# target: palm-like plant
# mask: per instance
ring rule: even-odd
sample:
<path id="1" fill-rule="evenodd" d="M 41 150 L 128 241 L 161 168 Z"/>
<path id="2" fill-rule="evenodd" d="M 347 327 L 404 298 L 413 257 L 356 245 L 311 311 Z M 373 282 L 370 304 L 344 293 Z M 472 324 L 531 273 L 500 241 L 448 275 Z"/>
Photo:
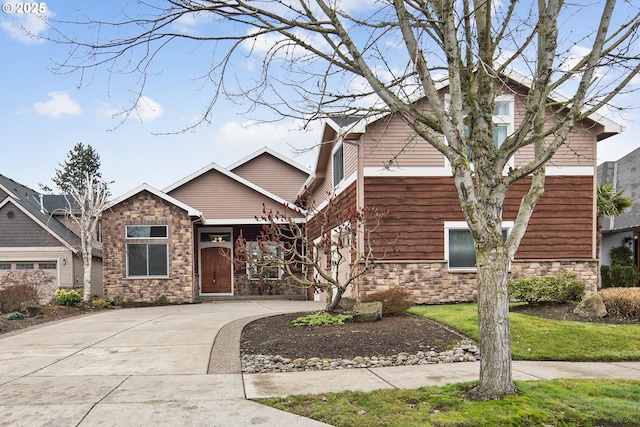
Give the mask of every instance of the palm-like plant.
<path id="1" fill-rule="evenodd" d="M 611 183 L 597 185 L 597 215 L 599 219 L 605 216 L 616 217 L 620 216 L 626 209 L 633 205 L 633 200 L 623 196 L 625 189 L 618 191 L 616 191 Z"/>
<path id="2" fill-rule="evenodd" d="M 633 205 L 633 200 L 622 195 L 626 189 L 616 191 L 611 183 L 597 185 L 597 215 L 598 219 L 597 226 L 597 253 L 599 259 L 600 257 L 600 250 L 602 238 L 602 226 L 601 221 L 604 216 L 612 217 L 617 217 L 623 214 L 625 210 Z"/>

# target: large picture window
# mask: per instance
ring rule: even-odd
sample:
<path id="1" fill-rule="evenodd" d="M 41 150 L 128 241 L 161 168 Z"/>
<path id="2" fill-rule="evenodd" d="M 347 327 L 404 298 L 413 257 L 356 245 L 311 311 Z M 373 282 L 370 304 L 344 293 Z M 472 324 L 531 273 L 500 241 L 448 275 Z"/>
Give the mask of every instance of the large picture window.
<path id="1" fill-rule="evenodd" d="M 168 226 L 164 225 L 126 225 L 127 251 L 127 258 L 126 273 L 127 277 L 168 277 Z"/>
<path id="2" fill-rule="evenodd" d="M 476 270 L 476 258 L 473 238 L 466 222 L 445 222 L 445 256 L 448 262 L 448 268 L 451 270 L 461 270 L 472 271 Z M 509 232 L 513 225 L 513 221 L 505 221 L 502 225 L 503 240 L 506 240 Z"/>
<path id="3" fill-rule="evenodd" d="M 128 276 L 168 276 L 168 253 L 166 244 L 127 244 L 128 253 L 127 256 Z"/>
<path id="4" fill-rule="evenodd" d="M 275 261 L 278 255 L 278 249 L 277 245 L 260 242 L 248 242 L 248 248 L 250 255 L 252 261 L 247 264 L 247 271 L 250 280 L 269 279 L 280 279 L 282 270 Z"/>

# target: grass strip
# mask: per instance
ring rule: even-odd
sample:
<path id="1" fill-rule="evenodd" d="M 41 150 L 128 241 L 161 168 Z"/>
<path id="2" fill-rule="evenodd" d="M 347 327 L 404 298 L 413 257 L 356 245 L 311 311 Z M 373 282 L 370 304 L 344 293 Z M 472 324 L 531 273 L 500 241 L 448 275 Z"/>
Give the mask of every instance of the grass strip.
<path id="1" fill-rule="evenodd" d="M 464 396 L 476 383 L 464 383 L 441 387 L 428 387 L 412 390 L 381 390 L 370 392 L 347 392 L 292 396 L 285 398 L 257 399 L 260 403 L 340 427 L 390 426 L 399 427 L 455 426 L 460 427 L 553 425 L 570 427 L 609 426 L 626 427 L 637 426 L 640 418 L 640 381 L 609 380 L 560 379 L 549 381 L 520 381 L 516 382 L 522 393 L 494 401 L 482 402 L 468 400 Z"/>

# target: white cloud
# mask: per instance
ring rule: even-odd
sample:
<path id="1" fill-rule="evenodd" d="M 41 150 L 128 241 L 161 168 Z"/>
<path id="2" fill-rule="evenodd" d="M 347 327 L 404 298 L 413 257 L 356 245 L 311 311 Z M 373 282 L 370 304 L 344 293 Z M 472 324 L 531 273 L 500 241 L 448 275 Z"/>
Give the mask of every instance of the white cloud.
<path id="1" fill-rule="evenodd" d="M 54 15 L 47 9 L 44 14 L 36 13 L 15 13 L 16 11 L 4 14 L 4 18 L 0 22 L 0 27 L 8 34 L 10 38 L 25 44 L 31 44 L 42 43 L 44 40 L 40 38 L 47 28 L 46 19 Z M 21 3 L 22 7 L 28 7 L 34 3 Z M 14 3 L 7 2 L 5 5 L 12 5 L 14 9 L 18 6 Z"/>
<path id="2" fill-rule="evenodd" d="M 47 93 L 50 99 L 44 102 L 38 102 L 33 105 L 33 109 L 38 115 L 55 118 L 59 118 L 64 115 L 78 115 L 82 113 L 79 103 L 71 98 L 66 92 L 54 92 L 56 91 Z"/>
<path id="3" fill-rule="evenodd" d="M 136 116 L 137 115 L 141 122 L 147 122 L 152 121 L 162 116 L 164 112 L 164 110 L 161 104 L 146 96 L 141 96 L 138 101 L 135 107 Z"/>
<path id="4" fill-rule="evenodd" d="M 212 19 L 211 16 L 212 14 L 205 12 L 201 12 L 197 13 L 182 14 L 177 20 L 172 23 L 172 27 L 174 27 L 176 31 L 180 33 L 187 34 L 197 33 L 199 29 L 211 23 Z"/>
<path id="5" fill-rule="evenodd" d="M 301 122 L 293 121 L 277 123 L 259 123 L 250 121 L 244 122 L 231 121 L 222 125 L 211 137 L 215 148 L 224 148 L 224 150 L 215 150 L 221 158 L 213 159 L 216 163 L 226 166 L 266 146 L 281 154 L 290 158 L 303 166 L 312 167 L 315 162 L 314 144 L 318 143 L 318 137 L 320 130 L 319 123 L 314 123 L 307 129 L 301 129 Z"/>

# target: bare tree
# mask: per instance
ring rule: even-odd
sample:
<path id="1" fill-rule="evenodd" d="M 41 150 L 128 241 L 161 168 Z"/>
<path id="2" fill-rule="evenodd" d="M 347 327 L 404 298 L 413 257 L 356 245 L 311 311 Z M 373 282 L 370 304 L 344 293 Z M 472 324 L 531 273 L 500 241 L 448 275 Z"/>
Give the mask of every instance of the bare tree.
<path id="1" fill-rule="evenodd" d="M 364 275 L 368 272 L 375 262 L 383 259 L 396 248 L 397 236 L 386 236 L 379 233 L 379 228 L 387 212 L 372 208 L 360 208 L 344 207 L 331 198 L 327 207 L 319 209 L 313 204 L 306 207 L 307 220 L 305 221 L 285 210 L 281 212 L 263 208 L 263 215 L 257 219 L 264 224 L 260 233 L 255 241 L 245 240 L 242 234 L 235 242 L 235 264 L 247 265 L 250 272 L 250 276 L 264 285 L 273 279 L 282 276 L 290 286 L 327 292 L 330 296 L 325 309 L 329 312 L 335 311 L 344 293 Z M 361 248 L 355 243 L 360 234 L 364 243 Z M 309 233 L 309 228 L 314 228 L 313 239 Z"/>
<path id="2" fill-rule="evenodd" d="M 91 297 L 91 289 L 92 281 L 91 276 L 93 256 L 93 250 L 98 224 L 100 220 L 100 216 L 108 201 L 109 193 L 106 183 L 99 180 L 96 176 L 87 174 L 85 178 L 83 187 L 79 188 L 76 184 L 69 183 L 68 187 L 69 195 L 65 196 L 67 200 L 68 207 L 66 213 L 73 222 L 78 227 L 80 240 L 80 251 L 83 262 L 83 297 L 84 301 L 90 301 Z"/>
<path id="3" fill-rule="evenodd" d="M 517 250 L 535 206 L 544 191 L 545 165 L 564 143 L 576 123 L 610 104 L 617 94 L 624 93 L 640 68 L 637 46 L 640 21 L 639 8 L 628 1 L 574 2 L 555 0 L 493 2 L 486 0 L 390 0 L 369 3 L 317 0 L 248 2 L 241 0 L 171 0 L 153 3 L 137 2 L 138 10 L 125 10 L 119 22 L 92 21 L 87 23 L 99 28 L 92 40 L 73 39 L 63 23 L 55 24 L 59 42 L 71 44 L 72 58 L 60 70 L 83 71 L 100 66 L 141 72 L 140 95 L 163 48 L 176 40 L 192 40 L 196 45 L 211 41 L 214 63 L 205 76 L 215 88 L 202 120 L 210 120 L 211 108 L 221 95 L 268 107 L 280 115 L 310 120 L 327 116 L 395 114 L 401 117 L 424 143 L 432 145 L 449 160 L 462 209 L 475 243 L 478 285 L 478 305 L 482 355 L 479 384 L 473 394 L 480 399 L 498 398 L 517 391 L 512 379 L 507 280 L 509 262 Z M 525 91 L 526 107 L 521 122 L 499 147 L 494 144 L 492 111 L 511 69 L 521 69 L 530 79 Z M 524 177 L 532 177 L 529 191 L 522 197 L 515 224 L 505 242 L 502 237 L 503 202 L 508 189 Z M 238 59 L 259 58 L 262 68 L 253 80 L 241 71 L 234 75 Z M 523 147 L 532 147 L 532 161 L 507 169 L 509 159 Z M 177 23 L 190 18 L 209 21 L 196 32 L 179 31 Z M 417 109 L 416 98 L 424 98 L 428 109 Z M 445 100 L 438 89 L 447 84 L 449 97 Z M 560 104 L 554 92 L 561 91 L 567 96 Z"/>

